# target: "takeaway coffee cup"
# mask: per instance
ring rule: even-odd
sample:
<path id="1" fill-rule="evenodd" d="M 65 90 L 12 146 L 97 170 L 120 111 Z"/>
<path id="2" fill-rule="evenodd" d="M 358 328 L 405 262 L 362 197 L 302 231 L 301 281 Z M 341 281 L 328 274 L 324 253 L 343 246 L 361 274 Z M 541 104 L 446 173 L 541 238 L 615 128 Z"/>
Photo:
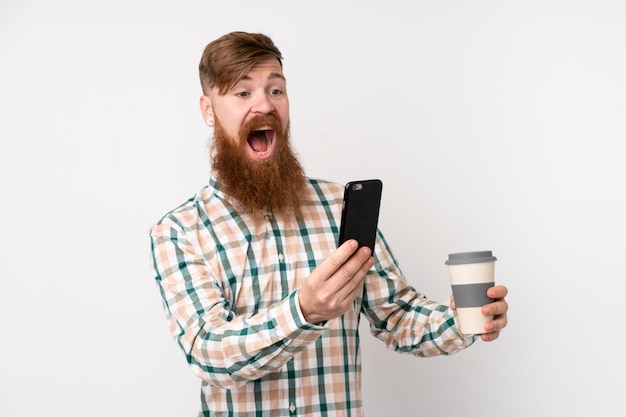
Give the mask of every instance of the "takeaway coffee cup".
<path id="1" fill-rule="evenodd" d="M 487 289 L 494 286 L 494 275 L 496 258 L 491 251 L 475 251 L 475 252 L 450 253 L 448 259 L 445 263 L 448 268 L 457 314 L 458 323 L 461 333 L 468 335 L 475 334 L 485 333 L 484 325 L 489 321 L 494 317 L 482 315 L 481 307 L 494 301 L 493 299 L 487 296 Z"/>

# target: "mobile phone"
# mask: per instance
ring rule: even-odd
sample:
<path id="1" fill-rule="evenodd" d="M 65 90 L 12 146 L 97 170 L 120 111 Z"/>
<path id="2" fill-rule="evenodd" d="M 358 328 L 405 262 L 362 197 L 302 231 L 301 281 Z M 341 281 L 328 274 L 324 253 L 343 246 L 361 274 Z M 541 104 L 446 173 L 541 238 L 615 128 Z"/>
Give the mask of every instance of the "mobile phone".
<path id="1" fill-rule="evenodd" d="M 370 248 L 373 254 L 375 245 L 378 223 L 382 191 L 382 181 L 378 179 L 370 179 L 372 180 L 352 181 L 347 183 L 344 190 L 341 221 L 340 228 L 338 246 L 350 239 L 355 239 L 359 242 L 359 247 L 366 246 Z"/>

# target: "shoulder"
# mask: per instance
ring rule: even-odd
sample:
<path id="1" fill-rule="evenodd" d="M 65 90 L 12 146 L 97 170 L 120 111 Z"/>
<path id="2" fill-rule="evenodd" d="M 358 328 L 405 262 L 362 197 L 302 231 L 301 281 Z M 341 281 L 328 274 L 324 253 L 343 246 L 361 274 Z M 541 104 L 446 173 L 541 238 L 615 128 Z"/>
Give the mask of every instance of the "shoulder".
<path id="1" fill-rule="evenodd" d="M 308 182 L 311 194 L 319 199 L 324 201 L 331 202 L 341 201 L 343 197 L 344 185 L 339 183 L 326 180 L 322 179 L 312 178 L 308 178 Z"/>
<path id="2" fill-rule="evenodd" d="M 198 221 L 200 216 L 199 208 L 207 206 L 211 201 L 217 199 L 212 187 L 206 186 L 193 195 L 185 201 L 169 211 L 165 213 L 162 217 L 158 219 L 150 229 L 152 231 L 157 229 L 170 228 L 184 230 L 188 230 L 197 227 Z"/>

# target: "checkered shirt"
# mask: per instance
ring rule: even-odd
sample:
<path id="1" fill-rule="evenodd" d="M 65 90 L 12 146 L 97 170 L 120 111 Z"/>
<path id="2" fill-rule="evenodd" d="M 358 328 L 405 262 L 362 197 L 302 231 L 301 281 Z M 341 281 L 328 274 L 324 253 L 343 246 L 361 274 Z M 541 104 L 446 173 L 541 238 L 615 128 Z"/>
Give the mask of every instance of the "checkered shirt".
<path id="1" fill-rule="evenodd" d="M 172 335 L 182 350 L 191 369 L 201 380 L 201 416 L 362 416 L 359 323 L 361 314 L 369 321 L 371 333 L 393 350 L 418 356 L 450 355 L 472 344 L 477 339 L 460 335 L 455 325 L 453 313 L 447 305 L 430 300 L 408 285 L 382 234 L 378 232 L 374 256 L 376 262 L 366 277 L 364 291 L 345 314 L 318 326 L 305 321 L 299 306 L 298 295 L 300 286 L 316 267 L 336 249 L 344 186 L 326 181 L 309 179 L 306 186 L 310 199 L 304 206 L 304 220 L 290 225 L 268 214 L 264 223 L 255 225 L 247 216 L 238 215 L 213 180 L 192 198 L 165 216 L 150 229 L 152 264 Z"/>

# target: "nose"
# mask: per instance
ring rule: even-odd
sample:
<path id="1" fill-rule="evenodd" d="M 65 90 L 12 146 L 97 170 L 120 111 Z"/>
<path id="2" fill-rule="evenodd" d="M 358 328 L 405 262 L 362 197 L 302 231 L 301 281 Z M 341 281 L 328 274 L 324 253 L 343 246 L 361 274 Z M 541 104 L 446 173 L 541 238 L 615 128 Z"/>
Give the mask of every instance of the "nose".
<path id="1" fill-rule="evenodd" d="M 265 94 L 261 94 L 257 96 L 257 100 L 253 104 L 251 111 L 254 113 L 268 114 L 275 110 L 275 108 L 269 97 Z"/>

